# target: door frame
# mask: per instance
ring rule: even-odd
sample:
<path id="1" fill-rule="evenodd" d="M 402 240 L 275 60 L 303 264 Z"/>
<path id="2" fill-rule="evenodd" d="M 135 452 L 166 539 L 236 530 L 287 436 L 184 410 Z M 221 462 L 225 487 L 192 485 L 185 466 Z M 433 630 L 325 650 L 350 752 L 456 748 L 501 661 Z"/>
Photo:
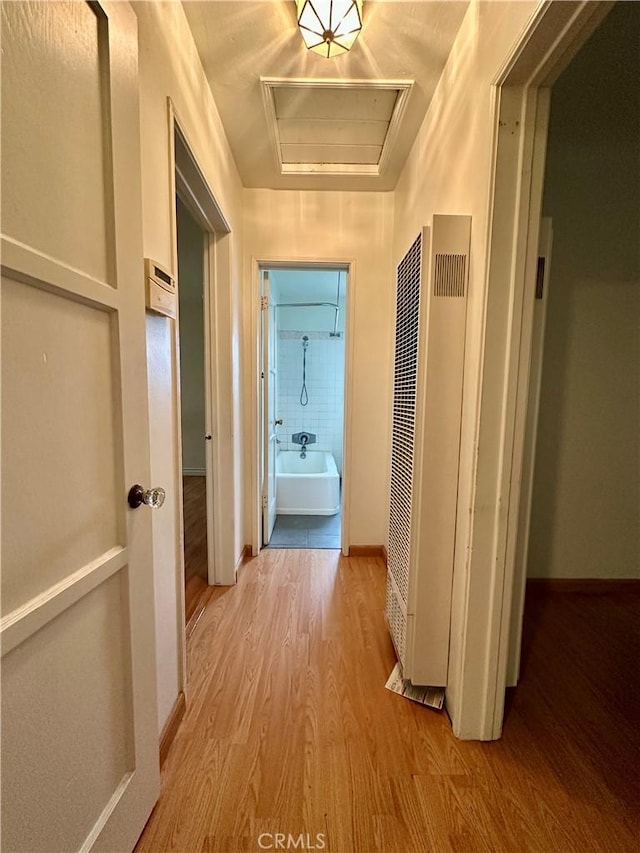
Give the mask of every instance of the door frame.
<path id="1" fill-rule="evenodd" d="M 315 258 L 303 257 L 296 259 L 289 257 L 283 258 L 251 258 L 251 300 L 254 307 L 251 313 L 251 365 L 251 418 L 252 428 L 251 467 L 251 556 L 257 556 L 263 546 L 262 527 L 262 457 L 261 448 L 264 414 L 262 409 L 261 366 L 262 341 L 261 320 L 261 271 L 277 269 L 315 270 L 320 269 L 338 269 L 346 271 L 344 410 L 343 437 L 343 458 L 341 492 L 341 553 L 347 557 L 349 553 L 350 531 L 352 429 L 352 402 L 353 396 L 352 377 L 354 358 L 354 322 L 356 261 L 352 258 Z"/>
<path id="2" fill-rule="evenodd" d="M 231 357 L 228 348 L 228 307 L 225 303 L 224 292 L 231 265 L 230 250 L 231 228 L 205 178 L 172 100 L 168 96 L 169 170 L 170 192 L 170 229 L 172 245 L 172 265 L 179 293 L 177 246 L 177 228 L 175 198 L 179 196 L 205 234 L 203 277 L 203 306 L 205 350 L 205 427 L 213 440 L 205 442 L 205 457 L 207 488 L 207 527 L 208 583 L 224 585 L 234 584 L 232 506 L 225 496 L 233 495 L 233 448 L 229 439 L 231 432 L 227 422 L 230 418 Z M 181 403 L 179 332 L 179 313 L 172 334 L 172 378 L 175 395 L 171 405 L 176 438 L 173 461 L 177 488 L 176 515 L 176 574 L 179 635 L 180 672 L 181 690 L 186 686 L 185 593 Z"/>
<path id="3" fill-rule="evenodd" d="M 211 301 L 211 292 L 214 282 L 211 275 L 211 256 L 215 249 L 215 234 L 211 232 L 194 208 L 190 191 L 183 178 L 179 166 L 176 168 L 176 197 L 180 199 L 200 229 L 203 236 L 202 292 L 203 296 L 202 315 L 204 343 L 204 379 L 203 383 L 205 424 L 202 438 L 205 452 L 206 512 L 205 520 L 207 541 L 207 584 L 215 584 L 216 553 L 215 545 L 217 521 L 213 512 L 213 494 L 216 483 L 212 443 L 205 440 L 205 435 L 217 433 L 212 422 L 212 401 L 215 390 L 215 378 L 211 365 L 212 340 L 211 323 L 212 316 Z M 176 351 L 179 361 L 180 351 L 180 320 L 179 301 L 180 285 L 179 273 L 176 277 Z M 181 516 L 183 528 L 179 533 L 184 546 L 183 477 L 182 463 L 178 483 L 178 492 L 182 510 Z M 176 380 L 177 402 L 182 415 L 181 375 L 179 368 Z M 178 443 L 182 454 L 182 420 L 178 436 Z M 178 232 L 176 221 L 176 248 Z"/>
<path id="4" fill-rule="evenodd" d="M 262 476 L 262 535 L 263 545 L 268 545 L 275 525 L 276 509 L 274 508 L 272 518 L 270 511 L 269 455 L 271 451 L 271 442 L 275 441 L 277 450 L 277 437 L 275 433 L 275 407 L 277 403 L 275 382 L 271 382 L 270 375 L 273 366 L 270 360 L 272 338 L 277 331 L 275 306 L 272 302 L 269 281 L 269 270 L 261 269 L 260 291 L 261 301 L 261 325 L 260 332 L 262 344 L 261 395 L 262 416 L 261 421 L 263 431 L 262 440 L 262 450 L 263 454 L 261 466 Z M 277 453 L 274 451 L 273 460 L 274 467 Z M 275 504 L 275 484 L 273 490 Z M 275 480 L 276 473 L 274 469 L 273 474 Z M 268 530 L 268 538 L 264 533 Z M 268 331 L 265 336 L 265 326 Z"/>
<path id="5" fill-rule="evenodd" d="M 466 549 L 465 583 L 454 584 L 450 673 L 447 700 L 455 734 L 460 738 L 488 740 L 499 738 L 502 731 L 508 662 L 521 635 L 511 630 L 512 604 L 517 585 L 524 583 L 523 571 L 516 571 L 515 558 L 519 524 L 520 485 L 526 424 L 539 225 L 541 213 L 551 86 L 614 4 L 589 0 L 569 4 L 554 0 L 538 7 L 492 83 L 492 112 L 491 173 L 487 222 L 487 258 L 485 288 L 485 317 L 475 444 L 476 448 L 471 527 Z"/>
<path id="6" fill-rule="evenodd" d="M 538 252 L 538 264 L 544 258 L 544 267 L 536 270 L 536 287 L 541 286 L 541 295 L 536 292 L 532 307 L 532 323 L 531 356 L 526 390 L 527 394 L 525 415 L 526 423 L 523 439 L 517 538 L 514 557 L 514 576 L 507 681 L 507 686 L 515 686 L 519 678 L 522 633 L 532 504 L 536 441 L 538 423 L 544 349 L 544 343 L 552 253 L 553 225 L 551 217 L 542 217 L 540 221 Z M 538 278 L 542 271 L 541 282 Z M 524 376 L 521 381 L 524 387 Z"/>

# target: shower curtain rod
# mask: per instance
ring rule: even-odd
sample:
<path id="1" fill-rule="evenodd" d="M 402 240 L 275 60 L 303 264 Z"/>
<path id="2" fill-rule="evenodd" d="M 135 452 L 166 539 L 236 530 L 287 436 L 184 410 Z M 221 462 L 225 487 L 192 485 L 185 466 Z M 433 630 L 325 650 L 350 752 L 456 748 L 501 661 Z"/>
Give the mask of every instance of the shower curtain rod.
<path id="1" fill-rule="evenodd" d="M 338 310 L 339 308 L 338 304 L 334 303 L 326 302 L 307 302 L 303 303 L 276 303 L 274 307 L 286 307 L 290 308 L 297 307 L 330 307 Z"/>
<path id="2" fill-rule="evenodd" d="M 335 310 L 334 323 L 334 331 L 330 333 L 330 337 L 338 338 L 341 334 L 338 330 L 338 320 L 340 308 L 338 303 L 322 302 L 307 302 L 303 303 L 275 303 L 275 307 L 297 308 L 298 307 L 329 307 Z"/>

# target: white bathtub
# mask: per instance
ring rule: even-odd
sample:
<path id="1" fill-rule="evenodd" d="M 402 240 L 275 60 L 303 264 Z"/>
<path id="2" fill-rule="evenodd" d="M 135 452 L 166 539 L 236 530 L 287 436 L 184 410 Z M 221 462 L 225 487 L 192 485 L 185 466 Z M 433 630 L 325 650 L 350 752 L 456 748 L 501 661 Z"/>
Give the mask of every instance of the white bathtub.
<path id="1" fill-rule="evenodd" d="M 276 514 L 291 515 L 334 515 L 340 511 L 340 480 L 334 458 L 330 452 L 307 451 L 305 460 L 300 458 L 300 451 L 281 451 L 276 458 Z"/>

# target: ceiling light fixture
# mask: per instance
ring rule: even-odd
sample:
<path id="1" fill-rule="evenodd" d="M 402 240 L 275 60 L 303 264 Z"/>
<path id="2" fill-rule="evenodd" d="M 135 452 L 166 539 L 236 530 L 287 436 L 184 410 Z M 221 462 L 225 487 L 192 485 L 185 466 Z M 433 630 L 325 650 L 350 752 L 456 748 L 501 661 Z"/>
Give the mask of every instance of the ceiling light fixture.
<path id="1" fill-rule="evenodd" d="M 358 36 L 362 27 L 362 0 L 297 0 L 297 21 L 304 41 L 307 48 L 327 58 L 345 53 L 350 50 Z"/>

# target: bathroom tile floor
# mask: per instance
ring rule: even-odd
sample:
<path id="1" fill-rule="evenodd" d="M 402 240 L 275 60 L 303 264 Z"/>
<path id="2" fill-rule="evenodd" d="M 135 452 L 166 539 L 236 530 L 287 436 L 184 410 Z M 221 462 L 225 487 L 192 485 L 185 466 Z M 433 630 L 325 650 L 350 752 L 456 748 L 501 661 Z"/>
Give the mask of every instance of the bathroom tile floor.
<path id="1" fill-rule="evenodd" d="M 339 549 L 341 544 L 341 517 L 339 513 L 332 516 L 290 515 L 278 515 L 276 521 L 270 542 L 268 547 L 301 549 L 306 548 L 331 549 Z"/>

